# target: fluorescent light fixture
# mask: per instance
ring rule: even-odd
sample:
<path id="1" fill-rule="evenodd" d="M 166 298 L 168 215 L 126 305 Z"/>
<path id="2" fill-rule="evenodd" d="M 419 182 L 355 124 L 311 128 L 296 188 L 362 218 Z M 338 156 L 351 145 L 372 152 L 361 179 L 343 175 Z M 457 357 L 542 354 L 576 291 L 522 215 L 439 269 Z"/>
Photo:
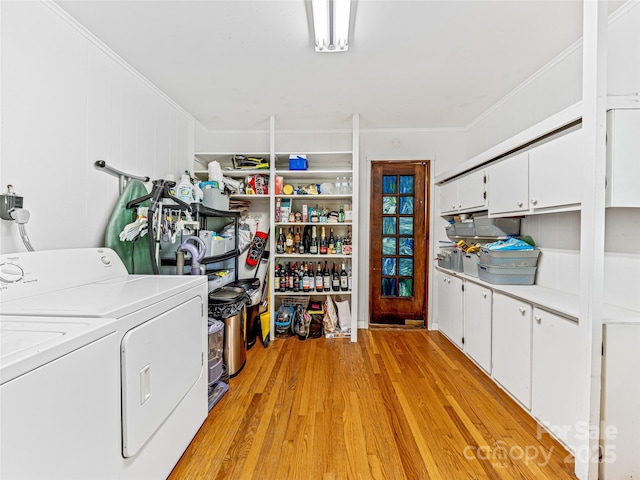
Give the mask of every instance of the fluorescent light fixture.
<path id="1" fill-rule="evenodd" d="M 348 51 L 349 30 L 351 7 L 351 0 L 312 0 L 312 9 L 315 38 L 315 51 L 320 52 L 333 52 Z"/>

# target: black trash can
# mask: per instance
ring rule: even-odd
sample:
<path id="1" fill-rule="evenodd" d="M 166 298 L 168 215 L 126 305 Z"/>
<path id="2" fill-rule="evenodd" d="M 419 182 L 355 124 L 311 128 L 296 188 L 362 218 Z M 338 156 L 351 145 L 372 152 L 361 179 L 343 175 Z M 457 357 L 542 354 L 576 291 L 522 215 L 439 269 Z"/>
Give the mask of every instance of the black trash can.
<path id="1" fill-rule="evenodd" d="M 246 304 L 248 300 L 248 296 L 243 288 L 227 286 L 209 293 L 209 316 L 224 323 L 224 336 L 223 359 L 230 377 L 237 375 L 242 369 L 246 362 Z"/>

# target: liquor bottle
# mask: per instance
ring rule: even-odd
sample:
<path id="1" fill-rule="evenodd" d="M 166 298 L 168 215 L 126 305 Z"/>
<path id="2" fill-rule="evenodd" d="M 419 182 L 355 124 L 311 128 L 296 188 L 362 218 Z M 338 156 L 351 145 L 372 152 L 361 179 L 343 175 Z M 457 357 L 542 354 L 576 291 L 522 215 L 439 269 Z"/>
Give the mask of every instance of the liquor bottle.
<path id="1" fill-rule="evenodd" d="M 332 254 L 336 254 L 335 241 L 334 233 L 333 232 L 333 228 L 331 228 L 328 243 L 328 253 Z"/>
<path id="2" fill-rule="evenodd" d="M 290 255 L 293 251 L 294 241 L 293 230 L 290 226 L 288 234 L 286 236 L 285 249 L 285 253 Z"/>
<path id="3" fill-rule="evenodd" d="M 340 276 L 337 267 L 336 263 L 333 264 L 332 279 L 332 290 L 335 291 L 339 291 L 340 289 Z"/>
<path id="4" fill-rule="evenodd" d="M 310 254 L 318 254 L 318 243 L 316 233 L 316 228 L 314 225 L 312 228 L 312 236 L 309 251 Z"/>
<path id="5" fill-rule="evenodd" d="M 279 265 L 276 265 L 275 267 L 274 282 L 274 291 L 280 291 L 280 272 Z"/>
<path id="6" fill-rule="evenodd" d="M 280 231 L 276 244 L 276 253 L 279 254 L 284 254 L 285 250 L 285 244 L 286 240 L 285 236 L 283 232 L 283 228 L 281 227 L 280 226 Z"/>
<path id="7" fill-rule="evenodd" d="M 304 276 L 304 268 L 302 262 L 297 272 L 299 285 L 298 291 L 302 292 L 303 290 Z"/>
<path id="8" fill-rule="evenodd" d="M 342 248 L 343 244 L 343 240 L 339 237 L 341 236 L 336 236 L 335 246 L 336 254 L 338 254 L 339 255 L 343 253 Z"/>
<path id="9" fill-rule="evenodd" d="M 347 235 L 344 237 L 342 245 L 342 253 L 345 255 L 351 255 L 352 253 L 353 245 L 352 247 L 351 227 L 347 227 Z"/>
<path id="10" fill-rule="evenodd" d="M 348 290 L 351 291 L 352 289 L 352 270 L 351 265 L 348 270 Z"/>
<path id="11" fill-rule="evenodd" d="M 300 230 L 297 226 L 296 231 L 294 237 L 294 248 L 293 253 L 299 253 L 300 246 L 301 242 Z"/>
<path id="12" fill-rule="evenodd" d="M 322 225 L 320 244 L 319 249 L 319 253 L 322 254 L 327 254 L 328 252 L 328 243 L 326 235 L 325 227 L 323 226 Z"/>
<path id="13" fill-rule="evenodd" d="M 324 284 L 323 279 L 321 263 L 319 262 L 318 261 L 315 279 L 315 288 L 317 292 L 322 292 Z"/>
<path id="14" fill-rule="evenodd" d="M 323 273 L 323 288 L 324 292 L 331 291 L 331 275 L 328 268 L 328 264 L 326 260 L 325 261 Z"/>
<path id="15" fill-rule="evenodd" d="M 345 267 L 345 263 L 342 263 L 342 266 L 340 274 L 340 288 L 343 292 L 348 290 L 348 276 Z"/>
<path id="16" fill-rule="evenodd" d="M 309 292 L 310 290 L 310 280 L 308 267 L 306 263 L 304 263 L 303 266 L 304 270 L 303 277 L 303 292 Z"/>
<path id="17" fill-rule="evenodd" d="M 297 263 L 294 263 L 292 269 L 292 273 L 291 275 L 293 279 L 293 292 L 299 292 L 301 288 L 300 284 L 298 271 L 297 267 Z"/>
<path id="18" fill-rule="evenodd" d="M 340 208 L 338 216 L 338 221 L 339 223 L 343 223 L 345 220 L 345 216 L 344 209 L 343 205 L 340 205 Z"/>

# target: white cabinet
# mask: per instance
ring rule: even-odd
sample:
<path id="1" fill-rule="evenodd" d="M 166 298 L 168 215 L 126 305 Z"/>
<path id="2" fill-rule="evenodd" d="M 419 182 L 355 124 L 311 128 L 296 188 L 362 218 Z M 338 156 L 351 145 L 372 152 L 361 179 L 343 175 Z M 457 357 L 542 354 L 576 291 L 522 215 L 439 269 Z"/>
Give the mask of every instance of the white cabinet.
<path id="1" fill-rule="evenodd" d="M 607 113 L 607 168 L 606 207 L 640 207 L 640 161 L 640 109 L 632 110 L 612 110 Z"/>
<path id="2" fill-rule="evenodd" d="M 453 213 L 477 210 L 481 210 L 486 206 L 485 184 L 486 182 L 485 171 L 481 169 L 465 175 L 440 186 L 440 207 L 441 213 Z"/>
<path id="3" fill-rule="evenodd" d="M 438 328 L 444 334 L 456 345 L 462 349 L 463 325 L 463 280 L 459 277 L 446 274 L 440 271 L 436 271 L 437 285 L 438 313 Z"/>
<path id="4" fill-rule="evenodd" d="M 582 153 L 582 130 L 578 129 L 559 135 L 540 145 L 490 166 L 488 170 L 489 183 L 488 188 L 488 210 L 490 215 L 538 213 L 542 211 L 559 210 L 569 210 L 578 208 L 581 202 L 581 178 L 580 173 Z"/>
<path id="5" fill-rule="evenodd" d="M 492 290 L 472 282 L 466 281 L 464 287 L 464 351 L 484 370 L 490 374 L 491 370 L 492 302 Z"/>
<path id="6" fill-rule="evenodd" d="M 640 376 L 637 369 L 640 364 L 640 324 L 606 324 L 604 328 L 604 353 L 602 370 L 603 374 L 601 417 L 602 422 L 601 435 L 601 443 L 603 450 L 603 461 L 600 465 L 600 479 L 625 479 L 640 478 L 640 396 Z"/>
<path id="7" fill-rule="evenodd" d="M 492 377 L 500 384 L 528 410 L 531 406 L 531 336 L 532 306 L 527 303 L 494 291 L 493 298 L 492 360 Z"/>
<path id="8" fill-rule="evenodd" d="M 533 315 L 532 372 L 532 399 L 531 408 L 533 416 L 555 434 L 575 454 L 581 442 L 579 429 L 580 414 L 583 409 L 580 384 L 579 345 L 579 335 L 577 322 L 538 308 L 534 308 Z"/>
<path id="9" fill-rule="evenodd" d="M 524 152 L 490 166 L 488 170 L 488 208 L 489 214 L 498 214 L 518 212 L 526 212 L 529 208 L 528 173 L 529 152 Z"/>

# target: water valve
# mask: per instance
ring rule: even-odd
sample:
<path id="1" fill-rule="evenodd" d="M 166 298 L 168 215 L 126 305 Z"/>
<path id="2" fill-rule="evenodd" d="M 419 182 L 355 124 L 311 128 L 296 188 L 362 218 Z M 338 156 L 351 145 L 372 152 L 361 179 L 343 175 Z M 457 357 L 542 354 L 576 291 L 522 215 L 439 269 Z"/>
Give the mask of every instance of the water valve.
<path id="1" fill-rule="evenodd" d="M 0 218 L 6 220 L 13 221 L 14 220 L 10 213 L 13 209 L 18 208 L 23 208 L 23 197 L 16 195 L 14 189 L 12 185 L 7 185 L 7 192 L 1 195 L 0 196 L 1 201 L 0 204 Z"/>

